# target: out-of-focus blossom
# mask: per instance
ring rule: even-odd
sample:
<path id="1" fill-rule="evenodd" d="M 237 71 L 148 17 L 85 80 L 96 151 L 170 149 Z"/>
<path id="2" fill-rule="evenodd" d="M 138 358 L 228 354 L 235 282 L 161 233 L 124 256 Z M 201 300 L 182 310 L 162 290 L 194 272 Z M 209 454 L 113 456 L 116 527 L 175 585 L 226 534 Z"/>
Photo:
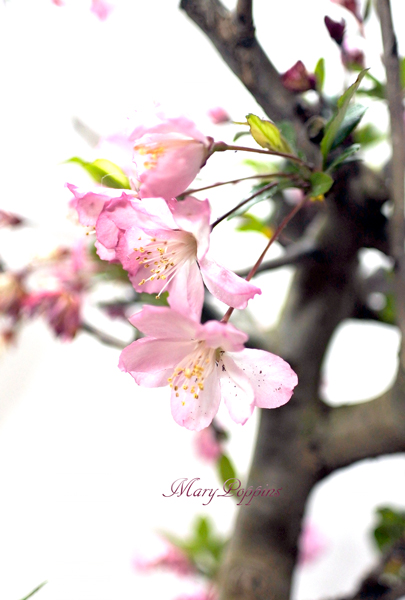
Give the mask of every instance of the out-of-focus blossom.
<path id="1" fill-rule="evenodd" d="M 346 24 L 344 18 L 339 22 L 335 21 L 328 16 L 325 16 L 324 21 L 330 36 L 340 47 L 343 42 L 345 31 Z"/>
<path id="2" fill-rule="evenodd" d="M 141 198 L 154 197 L 162 197 L 167 200 L 184 192 L 196 176 L 207 159 L 212 140 L 199 131 L 192 121 L 183 116 L 173 117 L 167 117 L 161 109 L 157 109 L 155 113 L 148 118 L 145 114 L 142 118 L 142 123 L 135 127 L 128 139 L 133 142 L 134 154 L 134 160 L 137 170 L 137 176 L 140 182 L 139 194 Z"/>
<path id="3" fill-rule="evenodd" d="M 221 124 L 226 123 L 231 121 L 231 119 L 227 111 L 223 108 L 219 106 L 215 107 L 213 107 L 208 110 L 207 114 L 213 124 Z"/>
<path id="4" fill-rule="evenodd" d="M 292 92 L 297 93 L 301 93 L 306 91 L 316 89 L 316 79 L 315 75 L 309 73 L 300 59 L 291 68 L 281 75 L 281 81 L 286 88 Z"/>
<path id="5" fill-rule="evenodd" d="M 163 568 L 171 571 L 180 576 L 186 576 L 195 573 L 194 567 L 184 552 L 160 536 L 152 536 L 147 540 L 145 540 L 140 549 L 136 551 L 132 561 L 133 568 L 141 572 L 148 572 L 158 568 Z"/>
<path id="6" fill-rule="evenodd" d="M 365 55 L 362 49 L 353 41 L 345 37 L 341 49 L 341 59 L 344 66 L 349 70 L 354 69 L 356 70 L 365 68 Z"/>
<path id="7" fill-rule="evenodd" d="M 10 272 L 0 272 L 0 314 L 9 316 L 16 318 L 20 312 L 22 303 L 25 296 L 25 292 L 21 282 L 21 278 L 17 275 Z"/>
<path id="8" fill-rule="evenodd" d="M 346 9 L 352 13 L 359 23 L 362 23 L 362 18 L 358 0 L 332 0 L 332 2 L 341 6 Z"/>
<path id="9" fill-rule="evenodd" d="M 56 335 L 66 340 L 70 340 L 74 338 L 80 326 L 81 318 L 80 320 L 81 299 L 80 294 L 63 290 L 47 291 L 36 292 L 29 294 L 24 303 L 26 309 L 30 316 L 43 314 Z"/>
<path id="10" fill-rule="evenodd" d="M 283 359 L 266 351 L 243 348 L 248 336 L 228 323 L 211 321 L 201 324 L 195 320 L 166 307 L 147 306 L 130 318 L 130 322 L 147 336 L 134 342 L 123 350 L 120 357 L 119 365 L 122 370 L 130 373 L 138 384 L 147 387 L 159 387 L 171 384 L 171 409 L 174 420 L 181 426 L 198 431 L 208 426 L 216 414 L 222 397 L 233 420 L 242 425 L 248 420 L 256 406 L 263 408 L 277 408 L 289 400 L 298 381 L 295 373 Z"/>
<path id="11" fill-rule="evenodd" d="M 16 227 L 23 224 L 24 223 L 24 219 L 18 216 L 6 211 L 0 210 L 0 228 L 9 226 L 10 227 Z"/>
<path id="12" fill-rule="evenodd" d="M 261 291 L 256 287 L 215 262 L 208 255 L 210 228 L 210 208 L 208 200 L 202 201 L 188 196 L 184 201 L 170 200 L 165 208 L 163 199 L 155 198 L 147 198 L 139 202 L 113 201 L 107 205 L 97 221 L 96 232 L 98 243 L 114 258 L 118 258 L 129 274 L 132 283 L 137 292 L 161 293 L 166 289 L 169 293 L 169 305 L 178 310 L 191 311 L 195 316 L 200 314 L 204 297 L 203 280 L 213 295 L 230 306 L 237 308 L 245 308 L 249 299 Z"/>
<path id="13" fill-rule="evenodd" d="M 106 20 L 114 8 L 111 4 L 108 3 L 104 0 L 92 0 L 91 11 L 94 14 L 102 21 Z"/>
<path id="14" fill-rule="evenodd" d="M 199 457 L 209 462 L 214 462 L 218 460 L 222 453 L 222 448 L 221 444 L 218 440 L 215 432 L 211 425 L 196 433 L 194 441 L 196 451 Z"/>
<path id="15" fill-rule="evenodd" d="M 61 6 L 65 6 L 65 4 L 64 0 L 50 0 L 52 1 L 54 5 L 61 7 Z"/>
<path id="16" fill-rule="evenodd" d="M 217 596 L 213 589 L 209 590 L 209 589 L 202 588 L 196 590 L 196 591 L 184 594 L 175 598 L 174 600 L 216 600 Z"/>
<path id="17" fill-rule="evenodd" d="M 327 544 L 325 537 L 320 532 L 317 527 L 310 523 L 304 524 L 298 544 L 299 547 L 298 562 L 301 566 L 309 564 L 317 560 L 325 551 Z"/>

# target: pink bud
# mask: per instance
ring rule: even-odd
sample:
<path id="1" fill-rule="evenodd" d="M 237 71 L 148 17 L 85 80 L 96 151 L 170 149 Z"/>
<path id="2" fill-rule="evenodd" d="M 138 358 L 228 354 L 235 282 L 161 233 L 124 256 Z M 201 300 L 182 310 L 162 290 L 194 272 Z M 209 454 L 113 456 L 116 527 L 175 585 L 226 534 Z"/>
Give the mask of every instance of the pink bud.
<path id="1" fill-rule="evenodd" d="M 199 457 L 209 462 L 214 462 L 221 456 L 222 450 L 221 445 L 217 439 L 215 432 L 211 426 L 203 429 L 196 434 L 194 439 L 195 445 L 196 450 Z"/>
<path id="2" fill-rule="evenodd" d="M 334 21 L 334 20 L 327 16 L 325 16 L 324 21 L 329 33 L 330 37 L 340 46 L 342 43 L 344 38 L 345 28 L 346 24 L 344 19 L 341 20 L 341 22 Z"/>
<path id="3" fill-rule="evenodd" d="M 317 560 L 326 548 L 326 539 L 313 524 L 307 523 L 303 527 L 299 541 L 299 548 L 298 563 L 301 565 L 308 564 Z"/>
<path id="4" fill-rule="evenodd" d="M 314 75 L 308 73 L 302 61 L 297 61 L 291 68 L 281 75 L 282 82 L 285 87 L 292 92 L 299 93 L 314 89 L 316 86 L 316 79 Z"/>
<path id="5" fill-rule="evenodd" d="M 226 123 L 231 121 L 231 119 L 229 115 L 225 109 L 219 106 L 211 108 L 207 111 L 208 118 L 209 117 L 213 124 L 219 124 Z"/>

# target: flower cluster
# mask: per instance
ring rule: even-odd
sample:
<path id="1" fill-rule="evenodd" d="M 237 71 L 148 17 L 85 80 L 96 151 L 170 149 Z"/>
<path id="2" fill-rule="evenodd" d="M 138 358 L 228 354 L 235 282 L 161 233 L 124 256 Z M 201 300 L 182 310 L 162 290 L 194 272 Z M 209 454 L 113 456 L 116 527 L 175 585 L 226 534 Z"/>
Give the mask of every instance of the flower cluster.
<path id="1" fill-rule="evenodd" d="M 127 273 L 135 291 L 161 296 L 162 292 L 168 292 L 168 306 L 146 306 L 129 321 L 146 336 L 123 349 L 119 365 L 122 370 L 131 374 L 139 385 L 150 387 L 170 385 L 171 391 L 171 406 L 174 420 L 186 428 L 199 431 L 209 425 L 217 412 L 222 396 L 234 422 L 244 424 L 256 407 L 274 408 L 288 401 L 297 382 L 296 374 L 281 358 L 261 350 L 245 350 L 246 335 L 227 322 L 210 321 L 204 324 L 200 323 L 204 299 L 204 285 L 212 295 L 232 308 L 244 309 L 260 289 L 216 262 L 210 254 L 211 210 L 209 199 L 201 200 L 187 194 L 187 189 L 212 153 L 213 140 L 201 133 L 193 122 L 184 117 L 168 117 L 158 108 L 153 114 L 138 120 L 126 137 L 116 137 L 122 148 L 133 148 L 133 163 L 128 188 L 119 190 L 100 186 L 92 190 L 80 190 L 75 185 L 67 184 L 73 195 L 71 206 L 76 209 L 80 223 L 95 230 L 97 253 L 101 259 L 120 264 Z"/>

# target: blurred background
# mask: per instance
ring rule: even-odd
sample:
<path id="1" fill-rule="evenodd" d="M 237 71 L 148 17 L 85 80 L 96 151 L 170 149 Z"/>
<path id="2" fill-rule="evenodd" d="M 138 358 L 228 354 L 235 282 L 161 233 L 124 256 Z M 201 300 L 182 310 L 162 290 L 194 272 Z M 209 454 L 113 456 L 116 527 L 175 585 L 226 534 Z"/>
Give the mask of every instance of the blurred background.
<path id="1" fill-rule="evenodd" d="M 171 417 L 167 389 L 139 389 L 130 377 L 117 369 L 119 350 L 104 346 L 88 334 L 80 333 L 71 344 L 56 339 L 40 319 L 27 324 L 15 344 L 1 351 L 0 364 L 0 599 L 19 600 L 44 580 L 49 581 L 36 597 L 40 600 L 128 600 L 132 598 L 174 598 L 193 585 L 169 573 L 142 574 L 133 569 L 134 558 L 148 549 L 153 532 L 166 531 L 186 536 L 197 515 L 207 515 L 220 533 L 230 533 L 237 509 L 232 498 L 216 498 L 206 507 L 199 498 L 165 497 L 174 479 L 200 477 L 203 487 L 220 488 L 214 469 L 196 455 L 195 434 L 178 426 Z M 210 108 L 221 105 L 238 122 L 250 111 L 263 117 L 263 112 L 221 60 L 204 35 L 180 11 L 175 0 L 111 0 L 112 12 L 104 22 L 91 12 L 88 0 L 67 0 L 62 8 L 47 0 L 5 0 L 0 6 L 1 106 L 0 116 L 1 148 L 0 208 L 27 217 L 30 226 L 16 231 L 0 229 L 0 254 L 8 266 L 16 269 L 63 244 L 71 244 L 85 235 L 69 216 L 67 182 L 88 187 L 90 179 L 75 164 L 63 164 L 69 157 L 100 158 L 89 142 L 89 131 L 104 137 L 120 129 L 134 110 L 156 101 L 186 111 L 208 135 L 231 142 L 235 129 L 213 125 L 205 115 Z M 378 555 L 370 535 L 376 505 L 405 506 L 405 461 L 403 455 L 364 462 L 332 476 L 317 487 L 308 504 L 307 518 L 323 539 L 318 559 L 298 567 L 294 585 L 294 600 L 309 600 L 350 592 Z M 343 69 L 337 47 L 330 40 L 323 22 L 325 14 L 336 19 L 345 18 L 354 40 L 363 50 L 374 75 L 382 79 L 380 34 L 374 15 L 366 25 L 366 38 L 361 38 L 353 15 L 328 0 L 296 1 L 273 2 L 254 0 L 257 37 L 281 73 L 301 59 L 311 73 L 321 55 L 326 61 L 325 93 L 333 95 L 352 82 Z M 339 329 L 324 365 L 323 395 L 332 405 L 363 401 L 382 392 L 394 381 L 399 338 L 395 328 L 387 325 L 349 322 Z M 215 256 L 233 270 L 251 266 L 263 248 L 266 240 L 260 233 L 235 233 L 232 223 L 216 228 L 212 243 Z M 293 270 L 286 268 L 256 278 L 264 293 L 250 304 L 250 319 L 263 328 L 276 323 Z M 235 425 L 222 409 L 218 419 L 232 434 L 226 448 L 241 475 L 247 475 L 257 424 L 257 414 L 243 427 Z M 215 156 L 201 173 L 200 184 L 252 174 L 240 156 Z M 221 188 L 209 195 L 215 218 L 242 197 L 232 189 Z M 91 317 L 110 334 L 130 342 L 132 327 L 103 321 L 101 314 Z M 404 6 L 402 0 L 392 0 L 400 51 L 404 55 Z M 386 131 L 387 119 L 385 111 L 371 101 L 365 119 Z M 379 167 L 390 153 L 384 141 L 366 154 L 366 161 Z M 375 251 L 362 255 L 363 268 L 371 272 L 384 261 Z M 272 256 L 281 253 L 275 245 Z"/>

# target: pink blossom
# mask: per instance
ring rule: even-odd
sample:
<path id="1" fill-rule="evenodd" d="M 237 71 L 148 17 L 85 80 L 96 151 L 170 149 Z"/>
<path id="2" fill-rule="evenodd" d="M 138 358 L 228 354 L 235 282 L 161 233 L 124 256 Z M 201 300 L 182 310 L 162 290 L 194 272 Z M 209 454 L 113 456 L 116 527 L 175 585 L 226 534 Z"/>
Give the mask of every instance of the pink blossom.
<path id="1" fill-rule="evenodd" d="M 10 272 L 0 272 L 0 314 L 11 316 L 16 319 L 20 312 L 21 306 L 25 296 L 25 292 L 22 286 L 21 279 L 19 276 Z"/>
<path id="2" fill-rule="evenodd" d="M 345 38 L 342 45 L 341 50 L 341 59 L 344 66 L 348 69 L 352 69 L 356 70 L 365 67 L 365 55 L 362 49 L 359 47 L 361 43 L 361 39 L 358 37 L 357 41 Z"/>
<path id="3" fill-rule="evenodd" d="M 301 565 L 305 565 L 317 560 L 324 551 L 326 547 L 326 542 L 325 538 L 313 524 L 309 523 L 304 525 L 299 541 L 299 548 L 298 563 Z"/>
<path id="4" fill-rule="evenodd" d="M 263 408 L 276 408 L 286 403 L 290 398 L 298 380 L 296 375 L 289 365 L 279 357 L 263 350 L 243 348 L 248 336 L 230 324 L 216 321 L 209 321 L 204 324 L 166 307 L 147 306 L 130 318 L 130 322 L 147 336 L 125 347 L 120 357 L 119 367 L 132 375 L 137 384 L 147 387 L 159 387 L 171 384 L 171 409 L 174 420 L 188 429 L 198 431 L 208 426 L 216 415 L 222 396 L 233 421 L 244 425 L 256 406 Z"/>
<path id="5" fill-rule="evenodd" d="M 24 304 L 30 316 L 44 313 L 49 324 L 57 336 L 67 340 L 70 340 L 74 338 L 80 326 L 80 319 L 81 299 L 80 294 L 63 290 L 57 290 L 53 291 L 42 291 L 29 294 L 25 300 Z"/>
<path id="6" fill-rule="evenodd" d="M 129 274 L 130 280 L 137 291 L 160 294 L 166 289 L 169 293 L 169 304 L 178 311 L 189 310 L 195 315 L 200 315 L 204 295 L 203 281 L 214 296 L 227 304 L 236 308 L 245 308 L 249 299 L 262 290 L 214 262 L 208 255 L 210 230 L 210 208 L 208 200 L 200 201 L 192 197 L 187 197 L 184 201 L 171 200 L 166 204 L 161 198 L 148 198 L 141 201 L 131 201 L 125 198 L 112 201 L 106 205 L 97 222 L 96 229 L 100 257 L 118 258 Z"/>
<path id="7" fill-rule="evenodd" d="M 151 536 L 151 538 L 145 541 L 140 549 L 136 553 L 132 561 L 133 568 L 141 572 L 148 572 L 157 568 L 165 568 L 181 576 L 192 574 L 195 570 L 185 553 L 179 548 L 175 546 L 160 536 Z"/>
<path id="8" fill-rule="evenodd" d="M 154 197 L 162 197 L 167 200 L 184 192 L 196 176 L 208 157 L 211 141 L 198 130 L 195 124 L 184 116 L 174 117 L 167 117 L 159 108 L 151 118 L 144 117 L 143 123 L 138 125 L 132 132 L 129 137 L 134 146 L 134 161 L 136 165 L 141 188 L 139 192 L 141 198 Z"/>
<path id="9" fill-rule="evenodd" d="M 61 7 L 61 6 L 65 6 L 65 4 L 64 0 L 50 0 L 52 1 L 54 5 Z"/>
<path id="10" fill-rule="evenodd" d="M 12 213 L 1 210 L 0 211 L 0 228 L 3 227 L 9 226 L 10 227 L 16 227 L 23 224 L 25 220 L 25 219 L 16 215 Z"/>
<path id="11" fill-rule="evenodd" d="M 94 14 L 102 21 L 106 20 L 110 14 L 114 7 L 108 3 L 104 0 L 92 0 L 91 11 Z"/>
<path id="12" fill-rule="evenodd" d="M 130 199 L 136 196 L 135 192 L 127 191 L 120 192 L 119 190 L 100 186 L 92 191 L 82 190 L 72 184 L 67 183 L 66 187 L 71 191 L 74 196 L 70 202 L 70 206 L 77 211 L 80 224 L 87 226 L 94 227 L 99 216 L 106 203 L 113 198 L 124 199 Z"/>
<path id="13" fill-rule="evenodd" d="M 215 432 L 211 426 L 203 429 L 197 433 L 194 441 L 196 450 L 199 457 L 209 462 L 215 462 L 221 456 L 222 452 L 222 447 L 216 436 Z"/>
<path id="14" fill-rule="evenodd" d="M 229 115 L 225 109 L 219 106 L 215 107 L 211 107 L 207 112 L 208 117 L 209 117 L 213 124 L 221 124 L 226 123 L 231 121 L 231 119 Z"/>

